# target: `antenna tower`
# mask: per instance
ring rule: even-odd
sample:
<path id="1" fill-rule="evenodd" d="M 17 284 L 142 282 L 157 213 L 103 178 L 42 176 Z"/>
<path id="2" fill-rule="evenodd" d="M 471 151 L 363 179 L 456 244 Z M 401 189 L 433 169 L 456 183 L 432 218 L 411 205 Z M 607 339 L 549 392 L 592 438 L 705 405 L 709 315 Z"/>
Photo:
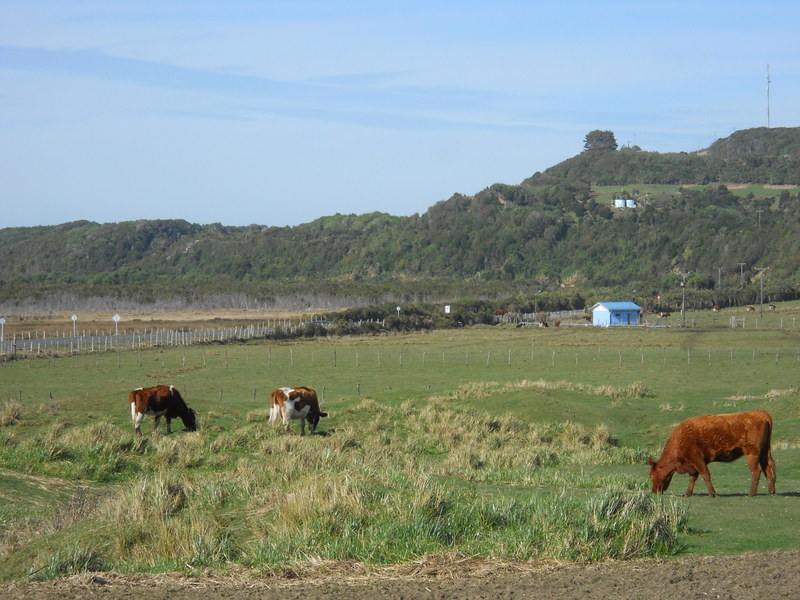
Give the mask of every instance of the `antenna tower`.
<path id="1" fill-rule="evenodd" d="M 769 129 L 771 125 L 770 120 L 770 85 L 771 81 L 770 78 L 769 63 L 767 66 L 766 84 L 767 82 L 767 125 Z"/>

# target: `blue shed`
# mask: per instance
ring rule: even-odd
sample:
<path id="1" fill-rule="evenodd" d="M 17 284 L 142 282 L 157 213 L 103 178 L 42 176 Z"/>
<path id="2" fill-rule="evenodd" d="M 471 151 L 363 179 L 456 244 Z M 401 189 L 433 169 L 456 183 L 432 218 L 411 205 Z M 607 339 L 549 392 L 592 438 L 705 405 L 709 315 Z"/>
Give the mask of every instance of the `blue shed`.
<path id="1" fill-rule="evenodd" d="M 639 324 L 639 316 L 642 308 L 632 302 L 600 302 L 592 306 L 593 322 L 593 326 L 634 326 Z"/>

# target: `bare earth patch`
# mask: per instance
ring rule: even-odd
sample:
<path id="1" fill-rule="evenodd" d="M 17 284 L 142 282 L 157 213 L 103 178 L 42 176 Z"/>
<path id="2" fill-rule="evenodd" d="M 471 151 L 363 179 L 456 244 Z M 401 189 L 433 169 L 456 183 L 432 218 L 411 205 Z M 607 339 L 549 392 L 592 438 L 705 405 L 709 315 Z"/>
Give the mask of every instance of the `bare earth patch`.
<path id="1" fill-rule="evenodd" d="M 94 597 L 115 600 L 134 598 L 138 600 L 187 600 L 201 597 L 205 600 L 315 600 L 325 598 L 344 598 L 359 600 L 406 599 L 459 599 L 463 598 L 568 600 L 594 598 L 610 600 L 635 599 L 683 600 L 717 598 L 734 600 L 797 599 L 800 588 L 800 551 L 715 557 L 695 556 L 664 560 L 645 560 L 584 564 L 548 562 L 517 564 L 488 561 L 465 561 L 429 562 L 361 574 L 358 567 L 336 569 L 333 574 L 302 576 L 291 569 L 261 578 L 231 578 L 168 576 L 122 576 L 102 573 L 81 575 L 53 582 L 19 582 L 0 586 L 0 598 L 20 600 L 61 600 Z"/>

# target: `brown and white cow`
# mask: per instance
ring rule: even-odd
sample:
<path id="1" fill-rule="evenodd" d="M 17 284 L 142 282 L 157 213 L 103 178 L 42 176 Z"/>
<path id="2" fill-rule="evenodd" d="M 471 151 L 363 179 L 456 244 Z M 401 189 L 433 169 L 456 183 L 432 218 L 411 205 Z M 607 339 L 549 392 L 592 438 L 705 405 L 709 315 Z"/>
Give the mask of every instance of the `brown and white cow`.
<path id="1" fill-rule="evenodd" d="M 653 494 L 666 492 L 674 473 L 689 474 L 689 484 L 685 496 L 692 496 L 695 482 L 700 474 L 705 480 L 710 497 L 715 497 L 715 492 L 707 465 L 711 462 L 730 462 L 742 456 L 746 457 L 751 474 L 750 497 L 756 494 L 761 473 L 765 473 L 770 494 L 775 494 L 776 471 L 770 448 L 772 427 L 772 419 L 769 413 L 759 410 L 739 413 L 699 416 L 687 419 L 678 425 L 671 434 L 659 459 L 655 461 L 648 459 Z"/>
<path id="2" fill-rule="evenodd" d="M 305 422 L 308 421 L 311 433 L 314 433 L 321 417 L 329 416 L 325 412 L 321 412 L 315 390 L 306 386 L 299 386 L 295 387 L 285 387 L 274 390 L 270 396 L 270 411 L 269 424 L 273 425 L 281 420 L 286 431 L 290 431 L 290 419 L 300 419 L 301 435 L 305 435 Z"/>
<path id="3" fill-rule="evenodd" d="M 156 429 L 162 416 L 166 417 L 167 434 L 171 433 L 171 419 L 178 418 L 182 420 L 187 431 L 193 431 L 197 429 L 195 411 L 188 407 L 178 390 L 171 385 L 158 385 L 152 387 L 138 388 L 129 392 L 129 400 L 135 435 L 141 435 L 140 426 L 145 414 L 153 414 L 155 418 L 154 423 L 154 430 Z"/>

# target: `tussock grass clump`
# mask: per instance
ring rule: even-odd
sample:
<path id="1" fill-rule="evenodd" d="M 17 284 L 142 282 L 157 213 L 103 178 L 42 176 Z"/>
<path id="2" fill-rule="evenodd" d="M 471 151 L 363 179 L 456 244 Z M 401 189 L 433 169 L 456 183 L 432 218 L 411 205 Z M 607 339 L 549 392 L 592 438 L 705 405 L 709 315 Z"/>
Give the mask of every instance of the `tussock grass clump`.
<path id="1" fill-rule="evenodd" d="M 787 389 L 772 389 L 762 395 L 748 395 L 738 394 L 726 397 L 725 400 L 741 400 L 764 399 L 774 399 L 789 395 L 800 394 L 800 390 L 796 388 L 791 388 Z"/>
<path id="2" fill-rule="evenodd" d="M 633 464 L 645 460 L 636 450 L 619 446 L 605 424 L 589 427 L 572 422 L 560 423 L 525 423 L 510 416 L 498 417 L 484 413 L 444 409 L 431 405 L 420 409 L 417 414 L 408 419 L 405 425 L 409 431 L 409 448 L 418 453 L 425 447 L 442 457 L 437 469 L 446 474 L 458 474 L 474 480 L 491 481 L 527 480 L 528 476 L 538 468 L 559 465 L 602 464 Z"/>
<path id="3" fill-rule="evenodd" d="M 601 495 L 591 498 L 581 505 L 562 498 L 548 511 L 545 507 L 546 520 L 538 522 L 538 541 L 542 555 L 569 560 L 594 560 L 639 558 L 649 556 L 666 556 L 674 554 L 682 548 L 678 537 L 686 528 L 688 520 L 688 506 L 655 497 L 643 491 L 631 492 L 610 490 Z"/>
<path id="4" fill-rule="evenodd" d="M 638 399 L 651 397 L 653 393 L 641 382 L 635 382 L 625 387 L 617 387 L 606 385 L 595 386 L 564 381 L 528 380 L 523 380 L 515 383 L 501 384 L 497 382 L 472 382 L 460 386 L 448 394 L 432 397 L 431 400 L 438 401 L 451 401 L 478 400 L 512 391 L 529 390 L 541 392 L 562 391 L 576 392 L 594 396 L 604 396 L 615 400 L 624 399 Z"/>
<path id="5" fill-rule="evenodd" d="M 185 433 L 179 437 L 174 435 L 170 436 L 154 436 L 150 443 L 152 447 L 153 455 L 152 459 L 154 467 L 159 468 L 167 466 L 175 466 L 183 469 L 197 467 L 204 463 L 207 455 L 206 441 L 198 432 Z"/>
<path id="6" fill-rule="evenodd" d="M 395 478 L 391 487 L 386 478 L 377 480 L 348 477 L 337 484 L 318 482 L 303 487 L 301 494 L 287 499 L 290 506 L 264 515 L 254 541 L 244 553 L 254 561 L 281 564 L 314 557 L 336 560 L 358 560 L 379 564 L 408 561 L 422 556 L 457 551 L 464 554 L 484 556 L 503 556 L 524 560 L 541 557 L 575 560 L 599 560 L 668 555 L 677 552 L 679 535 L 686 527 L 686 511 L 668 502 L 658 502 L 643 493 L 609 492 L 598 499 L 574 500 L 566 495 L 526 500 L 482 497 L 468 490 L 445 488 L 428 475 L 422 474 L 417 477 Z M 314 507 L 298 511 L 297 506 Z"/>
<path id="7" fill-rule="evenodd" d="M 97 548 L 93 546 L 85 546 L 72 544 L 48 556 L 38 556 L 34 564 L 40 564 L 44 562 L 44 566 L 37 568 L 31 568 L 30 577 L 35 580 L 47 580 L 89 572 L 101 571 L 104 567 L 104 562 Z"/>
<path id="8" fill-rule="evenodd" d="M 0 408 L 0 426 L 9 426 L 18 422 L 22 415 L 22 404 L 17 400 L 11 399 L 3 402 L 3 404 Z"/>
<path id="9" fill-rule="evenodd" d="M 220 519 L 218 512 L 239 491 L 224 478 L 201 482 L 189 478 L 181 471 L 166 470 L 143 478 L 132 485 L 126 487 L 107 500 L 98 518 L 109 525 L 111 554 L 116 562 L 126 563 L 129 568 L 181 568 L 188 564 L 193 566 L 216 564 L 229 560 L 236 554 L 229 530 Z"/>
<path id="10" fill-rule="evenodd" d="M 270 409 L 257 409 L 249 411 L 246 415 L 246 421 L 251 423 L 255 422 L 260 423 L 268 423 L 269 418 L 270 414 Z"/>

